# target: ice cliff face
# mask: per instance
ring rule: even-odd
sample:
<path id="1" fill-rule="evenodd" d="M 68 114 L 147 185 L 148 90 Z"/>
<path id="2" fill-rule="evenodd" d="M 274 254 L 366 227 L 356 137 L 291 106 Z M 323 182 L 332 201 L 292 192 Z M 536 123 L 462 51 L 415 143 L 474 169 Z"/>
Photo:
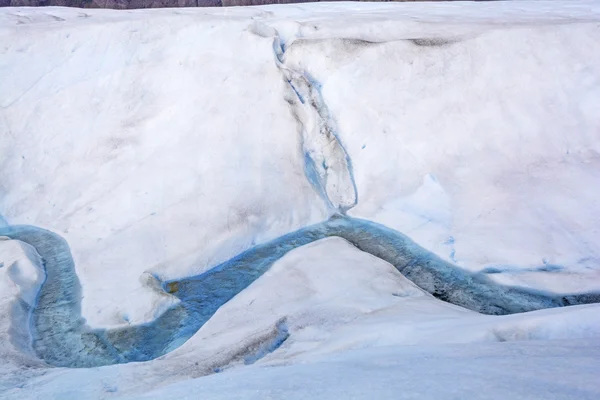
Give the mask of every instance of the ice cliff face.
<path id="1" fill-rule="evenodd" d="M 387 398 L 372 391 L 384 387 L 390 399 L 407 390 L 440 365 L 448 378 L 438 391 L 446 393 L 449 386 L 480 392 L 481 371 L 510 370 L 491 393 L 501 398 L 521 383 L 520 393 L 570 399 L 576 392 L 597 399 L 597 342 L 600 299 L 598 237 L 600 89 L 600 6 L 592 2 L 549 3 L 503 2 L 483 6 L 438 4 L 400 7 L 356 4 L 147 12 L 86 11 L 54 8 L 0 10 L 0 331 L 0 393 L 14 398 L 127 397 L 164 385 L 254 363 L 290 366 L 277 368 L 278 380 L 259 366 L 230 371 L 212 392 L 217 398 L 227 384 L 236 388 L 263 399 L 297 376 L 299 361 L 314 371 L 286 390 L 299 398 L 345 367 L 361 365 L 352 383 L 365 398 Z M 399 384 L 397 370 L 414 371 L 415 360 L 435 360 Z M 163 396 L 197 396 L 199 391 L 169 386 Z M 327 388 L 344 385 L 332 399 L 348 392 L 348 380 L 337 376 Z M 356 347 L 365 352 L 349 363 L 343 359 Z M 547 384 L 557 373 L 562 377 L 559 388 Z M 524 341 L 557 339 L 527 347 Z M 386 359 L 373 348 L 385 346 Z"/>
<path id="2" fill-rule="evenodd" d="M 406 234 L 444 260 L 474 272 L 485 269 L 517 272 L 494 274 L 495 280 L 566 293 L 595 290 L 598 260 L 597 235 L 600 214 L 594 189 L 600 181 L 597 100 L 600 57 L 593 5 L 571 4 L 567 15 L 552 8 L 544 10 L 543 24 L 533 3 L 502 28 L 491 16 L 502 10 L 503 4 L 487 4 L 485 17 L 464 15 L 453 4 L 431 4 L 429 14 L 410 4 L 400 12 L 385 5 L 366 7 L 355 4 L 342 25 L 333 5 L 313 5 L 315 18 L 306 19 L 299 8 L 262 8 L 227 11 L 176 10 L 158 14 L 149 12 L 88 14 L 72 9 L 9 10 L 0 14 L 2 42 L 0 118 L 1 213 L 9 223 L 35 225 L 61 235 L 70 245 L 83 292 L 82 314 L 91 326 L 120 326 L 154 320 L 170 303 L 146 285 L 148 275 L 168 280 L 197 275 L 250 248 L 339 213 L 375 221 Z M 557 266 L 544 281 L 529 281 L 527 272 L 549 265 Z M 96 286 L 111 275 L 111 285 Z"/>

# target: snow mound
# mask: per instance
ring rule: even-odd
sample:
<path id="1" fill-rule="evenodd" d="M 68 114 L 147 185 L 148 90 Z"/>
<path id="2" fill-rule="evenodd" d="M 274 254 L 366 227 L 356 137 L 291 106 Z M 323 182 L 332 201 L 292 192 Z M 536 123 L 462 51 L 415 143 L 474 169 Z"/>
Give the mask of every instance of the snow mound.
<path id="1" fill-rule="evenodd" d="M 153 361 L 143 369 L 147 377 L 154 370 L 161 371 L 160 377 L 145 379 L 167 383 L 183 370 L 189 378 L 215 373 L 225 373 L 173 385 L 147 395 L 151 397 L 167 394 L 184 397 L 201 392 L 210 398 L 221 398 L 225 380 L 237 386 L 226 393 L 233 398 L 262 398 L 284 392 L 293 399 L 325 390 L 330 396 L 341 395 L 354 386 L 346 381 L 348 374 L 353 377 L 352 367 L 357 361 L 368 378 L 356 376 L 356 391 L 374 381 L 370 371 L 376 370 L 396 376 L 400 369 L 412 379 L 438 371 L 448 374 L 452 368 L 459 368 L 468 375 L 462 379 L 471 382 L 481 375 L 471 375 L 479 369 L 492 370 L 502 366 L 523 371 L 533 367 L 538 371 L 567 373 L 568 361 L 585 357 L 590 364 L 594 356 L 571 344 L 576 339 L 593 346 L 600 336 L 600 324 L 595 316 L 600 310 L 600 305 L 579 306 L 504 316 L 485 316 L 441 301 L 422 291 L 396 271 L 392 265 L 359 250 L 341 238 L 327 238 L 293 250 L 276 262 L 269 271 L 220 309 L 192 339 L 162 359 Z M 273 329 L 279 321 L 285 321 L 288 336 L 276 350 L 252 362 L 267 368 L 234 370 L 243 364 L 273 335 Z M 537 345 L 526 344 L 531 341 L 555 339 L 547 354 Z M 557 353 L 566 358 L 558 365 L 551 362 Z M 499 348 L 490 344 L 499 342 L 518 342 Z M 534 390 L 518 381 L 516 385 L 524 392 Z M 505 388 L 495 393 L 493 398 L 502 398 Z M 118 366 L 127 372 L 132 365 Z M 388 377 L 375 381 L 388 382 Z M 527 359 L 536 355 L 535 361 Z"/>
<path id="2" fill-rule="evenodd" d="M 465 5 L 321 5 L 255 8 L 118 12 L 106 10 L 91 12 L 57 8 L 1 10 L 3 61 L 0 65 L 2 189 L 0 212 L 10 224 L 32 224 L 63 235 L 72 248 L 84 294 L 82 311 L 90 326 L 119 326 L 150 321 L 162 307 L 160 299 L 139 280 L 146 272 L 168 279 L 198 274 L 257 244 L 327 217 L 330 211 L 306 178 L 308 153 L 320 184 L 342 210 L 352 207 L 350 214 L 380 222 L 405 233 L 441 257 L 475 271 L 494 265 L 519 265 L 526 268 L 548 263 L 579 273 L 598 269 L 597 233 L 600 211 L 593 187 L 599 186 L 598 99 L 600 94 L 598 9 L 594 2 L 519 3 L 519 11 L 505 4 Z M 289 104 L 290 86 L 285 77 L 313 98 L 319 111 Z M 339 145 L 324 146 L 319 131 L 334 134 Z M 281 44 L 280 65 L 273 49 L 274 38 Z"/>
<path id="3" fill-rule="evenodd" d="M 217 311 L 213 317 L 184 345 L 163 357 L 144 363 L 117 364 L 101 368 L 72 370 L 68 373 L 58 367 L 42 377 L 33 378 L 27 387 L 19 390 L 19 395 L 24 398 L 42 395 L 86 397 L 91 391 L 128 398 L 141 392 L 186 380 L 221 372 L 235 380 L 243 398 L 248 382 L 237 381 L 236 368 L 246 365 L 252 375 L 269 376 L 263 369 L 256 370 L 247 365 L 278 366 L 276 374 L 295 374 L 300 365 L 307 363 L 317 370 L 328 367 L 345 369 L 357 358 L 372 359 L 377 366 L 383 354 L 396 354 L 397 360 L 435 359 L 439 363 L 463 367 L 474 354 L 486 354 L 472 370 L 500 362 L 513 368 L 523 361 L 523 352 L 539 351 L 528 345 L 500 350 L 488 344 L 509 341 L 527 342 L 531 340 L 564 339 L 572 340 L 600 337 L 600 325 L 595 317 L 600 310 L 599 305 L 569 307 L 504 316 L 486 316 L 443 302 L 424 292 L 403 276 L 390 264 L 358 249 L 343 239 L 333 237 L 314 242 L 291 251 L 274 263 L 268 271 Z M 551 352 L 563 351 L 563 357 L 576 359 L 582 350 L 574 353 L 567 341 L 553 347 Z M 212 385 L 214 377 L 204 381 L 187 381 L 184 387 L 197 393 L 196 385 Z M 316 379 L 310 374 L 302 373 L 294 379 L 315 391 L 316 385 L 303 381 Z M 255 395 L 260 397 L 265 390 L 290 390 L 288 386 L 266 385 L 272 389 L 262 388 Z M 72 385 L 74 378 L 86 381 L 86 394 Z M 163 390 L 185 397 L 178 385 Z M 469 343 L 469 351 L 452 345 Z M 333 385 L 331 391 L 339 393 L 345 388 Z M 338 379 L 327 373 L 322 379 Z M 530 361 L 527 365 L 541 367 L 536 362 Z M 213 387 L 211 396 L 219 396 Z M 257 378 L 249 378 L 255 382 L 264 382 Z M 151 392 L 150 396 L 158 396 L 160 392 Z M 143 375 L 143 388 L 138 382 Z M 17 394 L 12 388 L 8 395 Z M 368 350 L 367 354 L 355 352 Z"/>
<path id="4" fill-rule="evenodd" d="M 571 304 L 565 293 L 599 292 L 600 166 L 600 4 L 594 0 L 416 4 L 317 4 L 226 9 L 112 11 L 108 10 L 1 8 L 0 18 L 0 226 L 28 225 L 55 233 L 70 249 L 68 287 L 77 291 L 46 291 L 69 299 L 78 331 L 46 319 L 47 332 L 79 333 L 87 320 L 86 334 L 102 347 L 109 333 L 129 344 L 131 327 L 143 327 L 152 339 L 164 310 L 181 304 L 163 292 L 163 283 L 183 282 L 292 232 L 345 213 L 368 224 L 379 223 L 406 234 L 449 269 L 481 273 L 479 282 L 527 286 L 533 302 Z M 234 290 L 223 294 L 224 305 L 187 343 L 169 354 L 148 362 L 78 370 L 48 369 L 30 357 L 28 320 L 44 277 L 38 252 L 17 240 L 0 241 L 0 387 L 10 398 L 86 398 L 132 396 L 178 381 L 224 371 L 211 377 L 170 386 L 148 396 L 267 397 L 397 398 L 399 393 L 423 398 L 423 376 L 428 377 L 432 398 L 510 397 L 573 398 L 598 398 L 598 305 L 577 306 L 498 317 L 481 315 L 440 301 L 415 287 L 385 262 L 362 252 L 340 239 L 330 238 L 291 251 L 280 260 L 261 258 L 271 270 L 232 299 Z M 434 294 L 438 282 L 409 262 L 406 275 Z M 352 241 L 383 257 L 387 249 L 368 239 Z M 61 342 L 61 336 L 47 335 L 48 342 Z"/>
<path id="5" fill-rule="evenodd" d="M 35 366 L 39 367 L 43 364 L 36 356 L 32 348 L 32 338 L 29 330 L 30 324 L 31 310 L 35 305 L 40 287 L 45 278 L 42 261 L 35 249 L 31 246 L 25 243 L 0 236 L 0 359 L 4 365 L 3 377 L 0 386 L 7 385 L 15 386 L 21 384 L 24 377 L 17 374 L 19 370 Z"/>

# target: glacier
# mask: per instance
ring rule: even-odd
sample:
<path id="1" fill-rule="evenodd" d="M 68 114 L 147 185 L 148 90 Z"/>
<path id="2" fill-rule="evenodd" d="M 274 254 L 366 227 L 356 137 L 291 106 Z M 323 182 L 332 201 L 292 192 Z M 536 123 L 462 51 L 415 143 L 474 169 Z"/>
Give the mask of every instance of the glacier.
<path id="1" fill-rule="evenodd" d="M 0 36 L 4 37 L 0 65 L 0 280 L 1 392 L 9 398 L 151 398 L 202 394 L 203 398 L 338 397 L 351 392 L 359 397 L 393 398 L 406 385 L 407 396 L 440 397 L 451 383 L 458 383 L 457 396 L 481 397 L 479 369 L 511 368 L 515 372 L 493 383 L 489 398 L 505 398 L 509 393 L 548 398 L 597 398 L 594 371 L 600 371 L 595 352 L 600 334 L 597 303 L 600 298 L 597 197 L 600 112 L 599 6 L 593 1 L 516 1 L 488 3 L 368 4 L 346 3 L 228 8 L 128 11 L 8 8 L 0 10 Z M 431 358 L 399 381 L 389 381 L 410 360 Z M 424 376 L 447 375 L 429 392 L 422 387 Z M 562 388 L 547 386 L 544 379 L 558 373 L 566 377 Z M 531 382 L 516 379 L 534 368 L 543 372 Z M 468 372 L 463 378 L 450 373 L 458 367 Z M 550 361 L 559 353 L 565 363 Z"/>
<path id="2" fill-rule="evenodd" d="M 27 301 L 31 310 L 32 345 L 36 355 L 51 365 L 66 367 L 90 367 L 137 361 L 147 361 L 166 354 L 185 342 L 215 314 L 217 310 L 266 272 L 272 265 L 291 250 L 328 237 L 338 237 L 346 240 L 357 248 L 389 263 L 421 288 L 442 300 L 485 314 L 502 315 L 548 308 L 600 302 L 600 293 L 584 293 L 559 296 L 527 289 L 496 284 L 483 275 L 470 273 L 441 260 L 425 250 L 400 233 L 367 221 L 338 216 L 323 223 L 305 228 L 252 248 L 198 276 L 160 283 L 164 291 L 177 297 L 181 302 L 167 310 L 152 322 L 113 330 L 92 330 L 84 326 L 80 304 L 81 290 L 68 244 L 55 234 L 34 227 L 18 226 L 0 230 L 0 234 L 7 238 L 24 243 L 35 249 L 39 268 L 45 272 L 37 298 Z"/>

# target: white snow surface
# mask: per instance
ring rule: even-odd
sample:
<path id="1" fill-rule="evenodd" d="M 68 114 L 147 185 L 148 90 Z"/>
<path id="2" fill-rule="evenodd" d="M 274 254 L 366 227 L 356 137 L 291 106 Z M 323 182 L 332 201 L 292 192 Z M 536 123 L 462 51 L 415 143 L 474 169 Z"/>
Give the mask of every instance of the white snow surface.
<path id="1" fill-rule="evenodd" d="M 153 319 L 162 300 L 139 279 L 145 271 L 167 278 L 187 276 L 206 270 L 253 245 L 327 217 L 327 209 L 306 181 L 298 126 L 284 99 L 287 88 L 274 60 L 271 37 L 257 36 L 255 24 L 277 29 L 286 48 L 285 65 L 306 71 L 322 84 L 322 93 L 352 162 L 359 203 L 349 214 L 383 223 L 406 234 L 431 251 L 475 271 L 491 265 L 534 267 L 550 263 L 584 275 L 587 289 L 600 289 L 599 269 L 600 205 L 595 188 L 600 185 L 600 35 L 597 2 L 514 2 L 488 4 L 365 5 L 352 3 L 280 7 L 115 12 L 53 8 L 35 9 L 4 9 L 0 13 L 3 50 L 0 68 L 2 194 L 0 212 L 10 224 L 31 224 L 55 231 L 69 241 L 83 287 L 83 314 L 91 326 L 110 326 Z M 418 45 L 406 39 L 438 40 L 441 45 Z"/>
<path id="2" fill-rule="evenodd" d="M 391 265 L 357 249 L 341 238 L 328 238 L 294 250 L 282 258 L 262 277 L 220 309 L 199 332 L 180 348 L 154 361 L 85 369 L 37 369 L 21 387 L 6 389 L 7 398 L 134 398 L 148 391 L 147 398 L 250 398 L 254 399 L 313 396 L 324 398 L 338 398 L 356 390 L 357 398 L 365 398 L 370 393 L 378 398 L 397 398 L 392 395 L 411 377 L 416 380 L 407 396 L 436 397 L 451 378 L 446 377 L 429 391 L 422 387 L 423 380 L 438 373 L 449 375 L 453 368 L 465 368 L 463 380 L 454 390 L 462 395 L 478 392 L 483 384 L 480 379 L 494 379 L 486 375 L 499 368 L 514 368 L 515 377 L 520 371 L 543 368 L 533 383 L 522 377 L 508 386 L 512 372 L 502 372 L 500 380 L 494 384 L 500 389 L 486 398 L 502 398 L 511 390 L 528 395 L 550 393 L 552 398 L 568 398 L 567 394 L 582 394 L 582 398 L 592 398 L 595 375 L 600 369 L 597 356 L 600 343 L 600 305 L 575 306 L 499 317 L 482 315 L 438 300 L 418 288 L 404 277 Z M 280 348 L 249 366 L 243 365 L 271 335 L 278 322 L 284 320 L 290 335 Z M 551 387 L 539 389 L 553 374 L 567 374 L 564 385 L 557 391 Z M 574 367 L 588 369 L 577 373 L 576 378 L 568 377 Z M 543 340 L 544 346 L 527 344 L 532 340 Z M 405 370 L 411 370 L 397 382 L 395 376 L 405 374 Z M 10 377 L 20 374 L 14 373 L 3 378 L 10 384 Z M 379 370 L 383 376 L 373 379 Z M 205 377 L 218 371 L 217 377 Z"/>
<path id="3" fill-rule="evenodd" d="M 284 98 L 290 93 L 276 63 L 271 36 L 255 34 L 276 30 L 285 49 L 284 66 L 309 73 L 319 84 L 339 139 L 351 161 L 358 203 L 348 214 L 377 221 L 402 232 L 441 257 L 473 271 L 494 267 L 505 272 L 491 275 L 500 282 L 565 293 L 600 290 L 600 2 L 575 0 L 466 3 L 325 3 L 259 7 L 120 11 L 56 8 L 0 8 L 0 223 L 37 225 L 60 234 L 69 242 L 83 290 L 82 313 L 91 327 L 109 327 L 152 320 L 171 301 L 145 285 L 149 273 L 168 279 L 198 274 L 248 248 L 327 217 L 330 211 L 305 178 L 302 134 Z M 388 264 L 334 237 L 294 250 L 226 305 L 182 347 L 154 361 L 87 369 L 44 367 L 28 353 L 25 332 L 11 332 L 16 300 L 31 303 L 44 276 L 34 249 L 14 240 L 0 240 L 0 398 L 36 399 L 163 398 L 247 399 L 286 398 L 491 398 L 600 398 L 600 305 L 586 305 L 499 317 L 485 316 L 439 301 L 413 285 Z M 243 365 L 283 323 L 290 335 L 279 348 L 250 366 Z"/>
<path id="4" fill-rule="evenodd" d="M 34 305 L 39 289 L 45 278 L 40 258 L 35 249 L 27 244 L 0 236 L 0 359 L 4 364 L 6 370 L 14 370 L 15 376 L 19 376 L 17 366 L 28 364 L 41 365 L 42 363 L 37 361 L 30 346 L 31 339 L 29 332 L 29 314 L 26 308 Z M 18 307 L 17 300 L 26 304 L 25 308 Z M 12 381 L 9 376 L 7 382 Z"/>

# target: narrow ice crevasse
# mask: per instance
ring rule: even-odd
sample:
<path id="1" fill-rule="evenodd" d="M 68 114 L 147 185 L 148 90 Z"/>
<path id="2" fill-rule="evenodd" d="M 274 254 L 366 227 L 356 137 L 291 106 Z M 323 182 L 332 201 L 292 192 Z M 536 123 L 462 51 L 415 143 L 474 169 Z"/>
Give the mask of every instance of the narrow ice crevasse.
<path id="1" fill-rule="evenodd" d="M 260 27 L 254 30 L 256 34 L 263 35 L 269 33 L 274 36 L 273 43 L 273 48 L 276 64 L 293 94 L 289 100 L 294 117 L 298 123 L 305 163 L 305 171 L 308 180 L 333 213 L 344 214 L 357 204 L 358 198 L 357 190 L 354 179 L 351 160 L 338 135 L 335 123 L 323 98 L 320 84 L 306 72 L 292 69 L 285 64 L 285 47 L 279 33 L 274 28 Z"/>

